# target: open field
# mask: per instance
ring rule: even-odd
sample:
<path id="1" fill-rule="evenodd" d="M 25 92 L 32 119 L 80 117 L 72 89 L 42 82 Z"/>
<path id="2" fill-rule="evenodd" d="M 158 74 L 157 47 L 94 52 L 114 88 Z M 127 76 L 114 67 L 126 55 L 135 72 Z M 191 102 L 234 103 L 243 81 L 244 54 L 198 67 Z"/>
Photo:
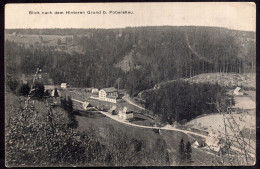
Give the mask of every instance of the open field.
<path id="1" fill-rule="evenodd" d="M 18 35 L 16 36 L 12 34 L 5 34 L 5 39 L 11 41 L 13 41 L 17 43 L 26 45 L 26 47 L 29 47 L 31 45 L 41 46 L 45 46 L 52 47 L 52 49 L 54 49 L 58 51 L 63 51 L 69 53 L 75 52 L 82 53 L 82 49 L 78 46 L 71 45 L 73 44 L 71 43 L 66 43 L 65 39 L 69 37 L 73 37 L 70 35 L 63 36 L 59 35 L 40 35 L 30 34 L 32 35 L 26 34 Z M 59 38 L 61 40 L 61 44 L 59 45 L 58 46 L 57 42 Z M 42 37 L 42 41 L 41 39 Z"/>
<path id="2" fill-rule="evenodd" d="M 199 117 L 188 122 L 187 125 L 191 125 L 205 127 L 207 128 L 206 131 L 217 133 L 219 130 L 222 134 L 224 131 L 224 123 L 223 116 L 220 114 L 211 114 L 213 115 L 208 115 L 200 117 Z M 256 117 L 252 115 L 235 114 L 229 115 L 227 114 L 226 116 L 228 117 L 232 116 L 236 121 L 240 127 L 242 130 L 242 128 L 246 128 L 255 129 L 255 123 Z M 214 119 L 214 122 L 211 121 Z"/>
<path id="3" fill-rule="evenodd" d="M 256 91 L 246 91 L 247 96 L 252 100 L 255 102 L 256 102 Z"/>
<path id="4" fill-rule="evenodd" d="M 235 101 L 235 105 L 234 108 L 245 109 L 255 109 L 256 107 L 256 105 L 255 98 L 248 96 L 236 96 L 234 97 Z"/>
<path id="5" fill-rule="evenodd" d="M 14 34 L 5 34 L 5 39 L 7 40 L 14 41 L 18 43 L 25 44 L 34 44 L 38 42 L 39 43 L 41 42 L 40 37 L 42 37 L 42 43 L 45 45 L 52 46 L 56 46 L 57 44 L 57 40 L 60 39 L 65 39 L 67 37 L 72 37 L 70 36 L 53 35 L 32 35 L 26 34 L 20 35 L 23 37 L 12 35 Z"/>

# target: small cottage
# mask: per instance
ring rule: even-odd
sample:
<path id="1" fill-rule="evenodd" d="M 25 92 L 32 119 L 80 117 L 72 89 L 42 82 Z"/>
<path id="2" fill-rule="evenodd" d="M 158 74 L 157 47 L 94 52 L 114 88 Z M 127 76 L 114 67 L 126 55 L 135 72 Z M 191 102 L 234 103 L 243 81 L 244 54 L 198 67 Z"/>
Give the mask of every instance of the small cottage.
<path id="1" fill-rule="evenodd" d="M 239 87 L 238 87 L 234 90 L 233 94 L 238 96 L 239 95 L 244 95 L 244 90 Z"/>
<path id="2" fill-rule="evenodd" d="M 96 88 L 92 88 L 91 91 L 91 93 L 98 93 L 100 91 Z"/>
<path id="3" fill-rule="evenodd" d="M 66 89 L 67 87 L 67 83 L 61 83 L 61 87 L 62 89 Z"/>
<path id="4" fill-rule="evenodd" d="M 90 103 L 85 101 L 82 106 L 83 106 L 83 110 L 84 108 L 85 110 L 90 107 L 92 107 Z"/>
<path id="5" fill-rule="evenodd" d="M 127 111 L 127 109 L 125 106 L 124 108 L 119 110 L 118 114 L 119 118 L 126 120 L 132 119 L 133 117 L 133 111 Z"/>
<path id="6" fill-rule="evenodd" d="M 205 147 L 206 145 L 205 140 L 196 140 L 192 145 L 192 147 L 199 148 Z"/>

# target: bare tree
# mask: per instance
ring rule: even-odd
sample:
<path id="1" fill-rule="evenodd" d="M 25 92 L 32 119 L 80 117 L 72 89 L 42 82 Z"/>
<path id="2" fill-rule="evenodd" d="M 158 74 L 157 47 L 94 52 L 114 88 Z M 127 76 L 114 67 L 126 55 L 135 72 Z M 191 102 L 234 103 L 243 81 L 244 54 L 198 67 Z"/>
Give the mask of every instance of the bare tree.
<path id="1" fill-rule="evenodd" d="M 254 137 L 256 133 L 254 129 L 248 129 L 249 133 L 245 134 L 245 127 L 241 124 L 245 123 L 250 123 L 250 121 L 246 121 L 245 117 L 248 113 L 248 111 L 240 111 L 233 109 L 231 105 L 224 102 L 224 100 L 215 103 L 218 113 L 222 116 L 223 120 L 223 130 L 218 130 L 213 137 L 217 140 L 218 144 L 220 147 L 217 158 L 221 160 L 217 162 L 221 165 L 253 165 L 255 162 L 255 145 L 256 145 Z M 253 127 L 255 125 L 250 126 Z"/>

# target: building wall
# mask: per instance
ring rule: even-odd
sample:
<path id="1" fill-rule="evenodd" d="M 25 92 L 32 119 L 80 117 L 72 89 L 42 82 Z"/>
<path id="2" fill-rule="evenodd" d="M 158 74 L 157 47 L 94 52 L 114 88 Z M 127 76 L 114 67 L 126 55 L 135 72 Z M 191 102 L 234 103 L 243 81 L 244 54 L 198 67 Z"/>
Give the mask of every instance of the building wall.
<path id="1" fill-rule="evenodd" d="M 65 84 L 61 84 L 61 88 L 67 88 L 67 85 Z"/>
<path id="2" fill-rule="evenodd" d="M 127 119 L 126 114 L 122 113 L 119 113 L 119 118 L 121 118 L 125 120 Z"/>
<path id="3" fill-rule="evenodd" d="M 131 114 L 125 114 L 127 115 L 127 119 L 129 119 L 133 118 L 133 113 L 129 113 Z"/>
<path id="4" fill-rule="evenodd" d="M 107 98 L 107 94 L 104 90 L 100 90 L 99 93 L 99 99 L 110 102 L 115 103 L 116 103 L 116 99 L 111 98 Z M 109 96 L 111 96 L 110 94 Z"/>
<path id="5" fill-rule="evenodd" d="M 99 93 L 99 98 L 101 99 L 105 99 L 106 97 L 106 92 L 104 90 L 100 90 Z"/>
<path id="6" fill-rule="evenodd" d="M 102 100 L 114 103 L 116 103 L 116 99 L 106 98 L 105 98 Z"/>

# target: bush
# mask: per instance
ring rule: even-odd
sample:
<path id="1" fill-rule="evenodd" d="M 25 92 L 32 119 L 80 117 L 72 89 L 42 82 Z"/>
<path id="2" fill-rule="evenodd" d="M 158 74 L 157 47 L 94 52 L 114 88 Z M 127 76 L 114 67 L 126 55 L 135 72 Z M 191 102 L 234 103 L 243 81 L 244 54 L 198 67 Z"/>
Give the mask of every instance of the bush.
<path id="1" fill-rule="evenodd" d="M 20 87 L 20 88 L 18 92 L 18 94 L 24 96 L 29 94 L 30 90 L 30 86 L 27 84 L 22 84 Z"/>
<path id="2" fill-rule="evenodd" d="M 47 89 L 44 93 L 44 96 L 49 97 L 50 95 L 50 94 Z"/>
<path id="3" fill-rule="evenodd" d="M 55 112 L 58 114 L 53 114 L 52 118 L 56 123 L 53 129 L 53 125 L 45 115 L 39 115 L 40 117 L 36 118 L 36 112 L 29 109 L 20 109 L 16 111 L 16 116 L 12 117 L 10 121 L 10 126 L 6 135 L 6 165 L 10 167 L 15 166 L 51 166 L 68 165 L 66 166 L 74 165 L 78 162 L 82 162 L 86 161 L 85 150 L 88 144 L 78 139 L 76 139 L 82 135 L 87 136 L 87 135 L 79 133 L 74 133 L 73 130 L 69 130 L 66 123 L 60 123 L 63 112 Z"/>
<path id="4" fill-rule="evenodd" d="M 32 96 L 38 99 L 42 99 L 44 95 L 44 85 L 42 83 L 36 82 L 34 86 L 33 87 L 34 90 L 32 94 L 34 95 Z"/>

